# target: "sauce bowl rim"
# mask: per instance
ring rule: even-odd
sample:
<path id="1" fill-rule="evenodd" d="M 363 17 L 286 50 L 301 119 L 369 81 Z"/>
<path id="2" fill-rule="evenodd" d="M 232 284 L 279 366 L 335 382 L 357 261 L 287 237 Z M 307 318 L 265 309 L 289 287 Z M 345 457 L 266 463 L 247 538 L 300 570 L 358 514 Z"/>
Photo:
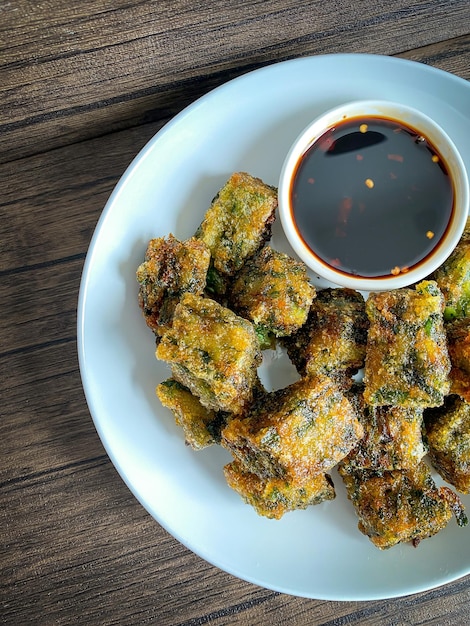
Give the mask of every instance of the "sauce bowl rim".
<path id="1" fill-rule="evenodd" d="M 361 291 L 381 291 L 406 287 L 426 278 L 436 270 L 450 255 L 460 240 L 468 218 L 470 199 L 469 176 L 464 162 L 452 139 L 437 122 L 421 110 L 401 103 L 388 100 L 368 99 L 347 102 L 330 109 L 316 117 L 303 129 L 291 145 L 282 166 L 278 185 L 279 213 L 281 224 L 288 242 L 299 257 L 314 273 L 336 286 L 352 288 Z M 429 140 L 443 158 L 447 166 L 453 187 L 454 197 L 454 209 L 445 235 L 423 261 L 405 273 L 374 278 L 357 276 L 336 270 L 314 254 L 301 237 L 294 222 L 290 196 L 293 177 L 297 168 L 299 161 L 309 148 L 326 132 L 338 124 L 349 120 L 374 117 L 396 121 L 415 130 Z"/>

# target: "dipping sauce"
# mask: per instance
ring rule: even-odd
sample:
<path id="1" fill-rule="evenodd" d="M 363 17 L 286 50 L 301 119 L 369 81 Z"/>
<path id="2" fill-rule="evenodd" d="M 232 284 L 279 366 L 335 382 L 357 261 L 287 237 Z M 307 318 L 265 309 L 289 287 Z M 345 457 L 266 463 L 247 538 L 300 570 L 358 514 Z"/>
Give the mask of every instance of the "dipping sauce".
<path id="1" fill-rule="evenodd" d="M 386 277 L 406 272 L 422 262 L 439 244 L 446 232 L 453 213 L 454 191 L 446 164 L 435 147 L 429 141 L 414 130 L 397 121 L 378 117 L 347 119 L 325 132 L 302 156 L 297 165 L 290 191 L 290 204 L 296 229 L 308 248 L 327 265 L 346 274 L 368 278 Z"/>

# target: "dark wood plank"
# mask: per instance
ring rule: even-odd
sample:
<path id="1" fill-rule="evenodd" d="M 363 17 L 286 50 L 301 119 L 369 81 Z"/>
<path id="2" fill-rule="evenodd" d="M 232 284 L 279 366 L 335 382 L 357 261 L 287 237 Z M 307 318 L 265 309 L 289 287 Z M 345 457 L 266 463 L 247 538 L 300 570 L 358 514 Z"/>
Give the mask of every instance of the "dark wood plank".
<path id="1" fill-rule="evenodd" d="M 11 273 L 0 280 L 0 301 L 2 305 L 2 313 L 0 317 L 0 335 L 2 339 L 0 358 L 5 358 L 12 353 L 37 347 L 50 342 L 57 342 L 74 340 L 76 335 L 76 321 L 77 295 L 80 282 L 83 263 L 82 254 L 80 258 Z"/>
<path id="2" fill-rule="evenodd" d="M 29 273 L 22 279 L 19 272 L 36 268 L 40 273 L 47 264 L 63 260 L 72 260 L 78 256 L 84 257 L 96 223 L 113 188 L 129 163 L 141 148 L 161 126 L 163 122 L 136 128 L 128 132 L 114 134 L 11 163 L 0 165 L 0 239 L 2 243 L 2 254 L 0 260 L 0 273 L 9 274 L 14 270 L 18 270 L 18 280 L 29 280 Z"/>
<path id="3" fill-rule="evenodd" d="M 227 79 L 227 72 L 240 73 L 267 63 L 295 56 L 332 52 L 401 53 L 412 40 L 415 48 L 468 34 L 470 6 L 467 0 L 433 1 L 381 0 L 331 6 L 319 0 L 302 4 L 277 0 L 244 2 L 242 11 L 235 5 L 219 0 L 208 5 L 180 2 L 178 11 L 172 10 L 172 3 L 139 2 L 112 6 L 96 0 L 69 6 L 59 0 L 38 4 L 35 11 L 30 11 L 30 2 L 22 1 L 4 5 L 2 13 L 4 40 L 0 48 L 0 157 L 9 160 L 159 118 L 184 90 L 193 98 Z"/>
<path id="4" fill-rule="evenodd" d="M 2 418 L 0 422 L 1 452 L 0 484 L 5 485 L 10 481 L 22 481 L 27 477 L 36 476 L 48 471 L 80 464 L 83 459 L 105 458 L 105 453 L 97 434 L 87 408 L 81 387 L 74 341 L 69 341 L 18 353 L 2 359 L 4 371 L 0 389 L 2 397 Z"/>
<path id="5" fill-rule="evenodd" d="M 463 36 L 452 40 L 441 41 L 435 44 L 411 50 L 401 53 L 396 56 L 423 63 L 454 74 L 466 80 L 470 80 L 470 33 Z M 470 25 L 470 16 L 468 22 Z"/>
<path id="6" fill-rule="evenodd" d="M 75 466 L 18 484 L 13 483 L 3 487 L 0 493 L 2 524 L 2 574 L 0 578 L 1 622 L 8 624 L 64 624 L 79 621 L 85 624 L 144 624 L 153 620 L 162 625 L 187 621 L 191 615 L 205 615 L 209 605 L 213 612 L 223 611 L 228 590 L 232 604 L 247 605 L 273 596 L 272 592 L 247 585 L 212 567 L 181 546 L 150 518 L 116 475 L 109 461 L 98 460 L 79 466 Z"/>
<path id="7" fill-rule="evenodd" d="M 151 519 L 116 476 L 111 463 L 101 460 L 73 467 L 18 484 L 12 483 L 0 492 L 4 546 L 0 594 L 2 602 L 2 624 L 31 623 L 39 625 L 76 623 L 129 625 L 157 623 L 161 626 L 193 626 L 205 624 L 286 624 L 336 626 L 343 624 L 387 625 L 424 623 L 434 625 L 465 623 L 470 595 L 469 579 L 424 594 L 383 602 L 320 602 L 278 594 L 241 581 L 206 563 L 179 544 Z"/>

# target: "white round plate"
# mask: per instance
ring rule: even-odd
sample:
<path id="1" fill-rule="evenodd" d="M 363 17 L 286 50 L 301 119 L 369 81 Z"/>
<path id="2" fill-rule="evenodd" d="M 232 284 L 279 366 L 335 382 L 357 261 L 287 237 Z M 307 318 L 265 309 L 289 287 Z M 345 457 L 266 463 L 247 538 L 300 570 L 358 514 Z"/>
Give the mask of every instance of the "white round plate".
<path id="1" fill-rule="evenodd" d="M 122 478 L 150 514 L 183 544 L 209 562 L 238 577 L 281 592 L 318 599 L 361 600 L 395 597 L 430 589 L 470 573 L 470 527 L 459 528 L 453 519 L 441 533 L 424 541 L 416 548 L 404 544 L 382 552 L 357 530 L 357 520 L 339 479 L 335 479 L 337 499 L 302 511 L 287 513 L 279 522 L 261 517 L 227 486 L 221 469 L 231 456 L 217 445 L 196 453 L 184 444 L 182 433 L 168 410 L 162 408 L 154 392 L 156 385 L 169 376 L 169 369 L 154 358 L 154 340 L 138 309 L 135 270 L 143 258 L 148 239 L 172 233 L 181 240 L 193 234 L 216 192 L 234 171 L 245 171 L 277 186 L 281 165 L 292 141 L 312 119 L 328 109 L 353 99 L 391 99 L 421 109 L 443 127 L 455 142 L 470 170 L 470 84 L 462 79 L 418 63 L 381 56 L 340 54 L 304 58 L 278 63 L 244 75 L 207 94 L 179 114 L 152 139 L 132 162 L 108 201 L 92 239 L 84 268 L 79 300 L 78 340 L 81 375 L 89 407 L 102 442 Z M 261 370 L 266 386 L 284 386 L 293 381 L 291 370 L 284 361 L 267 359 Z M 278 224 L 273 233 L 273 247 L 290 251 Z M 462 498 L 470 511 L 470 497 Z"/>

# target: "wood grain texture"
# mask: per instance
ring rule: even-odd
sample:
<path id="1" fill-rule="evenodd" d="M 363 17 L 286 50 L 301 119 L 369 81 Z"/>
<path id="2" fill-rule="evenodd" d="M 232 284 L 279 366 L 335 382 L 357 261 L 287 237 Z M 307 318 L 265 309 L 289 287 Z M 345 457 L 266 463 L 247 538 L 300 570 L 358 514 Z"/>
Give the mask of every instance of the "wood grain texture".
<path id="1" fill-rule="evenodd" d="M 177 12 L 172 2 L 101 3 L 95 0 L 69 6 L 60 0 L 38 3 L 35 8 L 26 0 L 1 4 L 3 41 L 0 45 L 0 159 L 10 160 L 162 117 L 179 95 L 186 93 L 184 104 L 226 80 L 226 72 L 236 67 L 234 75 L 282 59 L 311 54 L 353 51 L 394 55 L 406 50 L 411 39 L 415 48 L 468 34 L 470 6 L 467 0 L 357 0 L 352 4 L 317 0 L 306 2 L 270 0 L 243 2 L 242 7 L 219 0 L 194 10 L 192 1 L 179 2 Z"/>
<path id="2" fill-rule="evenodd" d="M 297 56 L 335 52 L 365 52 L 392 54 L 431 65 L 470 80 L 470 3 L 466 0 L 357 0 L 353 3 L 331 1 L 253 0 L 238 4 L 220 0 L 201 6 L 192 0 L 85 0 L 77 4 L 56 0 L 0 2 L 0 459 L 0 624 L 51 624 L 194 626 L 204 625 L 342 625 L 461 624 L 469 620 L 470 576 L 429 592 L 395 600 L 352 603 L 316 601 L 287 596 L 243 582 L 203 561 L 171 537 L 137 502 L 114 469 L 93 426 L 81 386 L 76 347 L 76 308 L 81 274 L 89 242 L 106 200 L 128 164 L 144 144 L 174 115 L 207 91 L 251 69 Z"/>

